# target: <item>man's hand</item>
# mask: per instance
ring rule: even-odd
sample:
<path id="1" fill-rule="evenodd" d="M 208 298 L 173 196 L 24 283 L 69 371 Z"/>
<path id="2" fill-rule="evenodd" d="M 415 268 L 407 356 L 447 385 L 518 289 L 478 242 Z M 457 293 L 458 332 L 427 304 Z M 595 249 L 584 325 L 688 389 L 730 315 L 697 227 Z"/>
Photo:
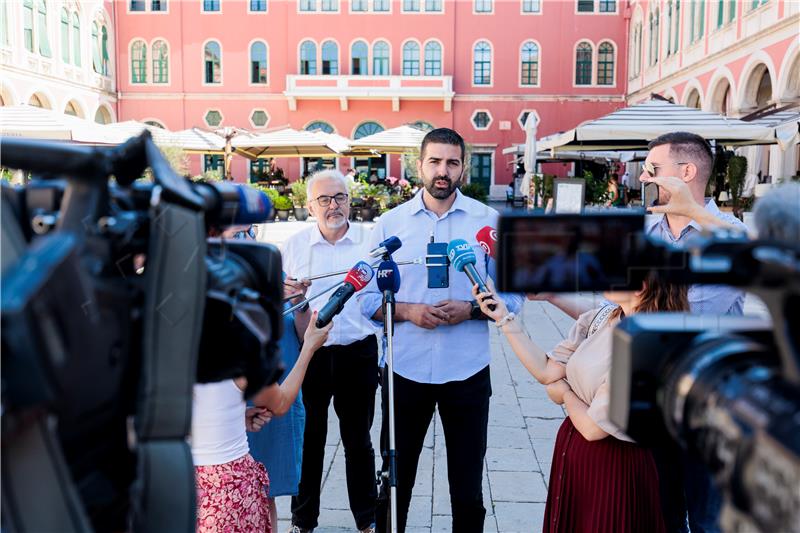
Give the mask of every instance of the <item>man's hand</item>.
<path id="1" fill-rule="evenodd" d="M 456 325 L 471 318 L 471 306 L 470 302 L 458 300 L 444 300 L 434 304 L 434 307 L 446 313 L 448 317 L 447 323 L 451 325 Z"/>
<path id="2" fill-rule="evenodd" d="M 546 391 L 550 399 L 555 403 L 560 405 L 564 403 L 564 396 L 567 392 L 571 390 L 570 385 L 563 379 L 561 379 L 552 383 L 551 383 L 546 386 Z"/>
<path id="3" fill-rule="evenodd" d="M 668 204 L 650 206 L 646 209 L 653 213 L 661 213 L 687 217 L 694 219 L 698 213 L 698 209 L 703 211 L 703 206 L 697 203 L 693 197 L 689 188 L 688 184 L 678 177 L 667 176 L 663 177 L 644 177 L 640 178 L 643 183 L 654 183 L 668 192 L 670 196 Z"/>
<path id="4" fill-rule="evenodd" d="M 291 300 L 291 304 L 294 305 L 298 303 L 304 299 L 306 293 L 312 282 L 306 279 L 296 280 L 292 278 L 286 278 L 284 281 L 284 298 L 291 296 L 296 296 Z"/>
<path id="5" fill-rule="evenodd" d="M 434 329 L 441 325 L 448 324 L 450 319 L 449 315 L 444 311 L 437 307 L 425 304 L 405 304 L 407 307 L 405 318 L 420 327 L 427 329 Z"/>
<path id="6" fill-rule="evenodd" d="M 248 407 L 246 410 L 245 420 L 246 424 L 246 428 L 248 432 L 259 432 L 265 425 L 271 421 L 273 414 L 267 408 L 261 407 Z"/>

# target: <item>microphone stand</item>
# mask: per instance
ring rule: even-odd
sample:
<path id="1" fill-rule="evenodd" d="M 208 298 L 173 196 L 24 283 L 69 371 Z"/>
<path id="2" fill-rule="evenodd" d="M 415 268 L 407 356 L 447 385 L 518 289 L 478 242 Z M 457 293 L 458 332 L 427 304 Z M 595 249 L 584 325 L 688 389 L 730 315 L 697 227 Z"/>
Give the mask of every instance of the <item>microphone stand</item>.
<path id="1" fill-rule="evenodd" d="M 389 490 L 389 512 L 390 522 L 388 530 L 392 533 L 397 533 L 397 477 L 395 435 L 395 417 L 393 367 L 393 345 L 395 301 L 395 293 L 391 290 L 384 290 L 383 295 L 383 322 L 387 348 L 386 353 L 387 384 L 388 410 L 388 471 L 381 472 L 383 482 L 388 482 Z M 384 253 L 383 261 L 393 261 L 390 253 Z"/>

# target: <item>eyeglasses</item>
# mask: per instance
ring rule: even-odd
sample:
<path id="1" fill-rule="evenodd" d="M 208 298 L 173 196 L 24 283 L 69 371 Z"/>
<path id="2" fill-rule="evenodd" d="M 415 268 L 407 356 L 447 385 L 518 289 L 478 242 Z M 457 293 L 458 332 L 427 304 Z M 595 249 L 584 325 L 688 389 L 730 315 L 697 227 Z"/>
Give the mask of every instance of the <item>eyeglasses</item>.
<path id="1" fill-rule="evenodd" d="M 328 207 L 333 199 L 337 205 L 337 206 L 341 206 L 348 200 L 348 195 L 344 193 L 337 193 L 336 195 L 330 196 L 326 195 L 322 195 L 318 196 L 315 200 L 321 207 Z"/>
<path id="2" fill-rule="evenodd" d="M 664 168 L 662 167 L 685 165 L 690 163 L 687 162 L 669 163 L 662 165 L 654 165 L 650 162 L 645 161 L 643 164 L 643 170 L 651 177 L 655 177 L 656 172 L 658 168 Z"/>

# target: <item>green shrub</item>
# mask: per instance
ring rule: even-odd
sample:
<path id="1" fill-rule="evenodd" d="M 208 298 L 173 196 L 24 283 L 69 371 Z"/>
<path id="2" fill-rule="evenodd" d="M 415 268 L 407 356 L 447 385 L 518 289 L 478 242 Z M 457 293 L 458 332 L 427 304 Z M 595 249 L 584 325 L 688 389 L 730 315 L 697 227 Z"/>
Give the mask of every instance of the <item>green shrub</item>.
<path id="1" fill-rule="evenodd" d="M 306 180 L 301 179 L 292 183 L 290 186 L 292 197 L 293 202 L 296 207 L 302 207 L 306 205 L 307 201 L 307 185 Z"/>
<path id="2" fill-rule="evenodd" d="M 291 199 L 286 196 L 278 195 L 274 202 L 274 206 L 276 210 L 291 210 L 293 207 L 293 203 Z"/>
<path id="3" fill-rule="evenodd" d="M 485 203 L 487 202 L 487 194 L 483 186 L 479 184 L 475 183 L 469 183 L 460 185 L 460 189 L 463 194 L 480 202 Z"/>

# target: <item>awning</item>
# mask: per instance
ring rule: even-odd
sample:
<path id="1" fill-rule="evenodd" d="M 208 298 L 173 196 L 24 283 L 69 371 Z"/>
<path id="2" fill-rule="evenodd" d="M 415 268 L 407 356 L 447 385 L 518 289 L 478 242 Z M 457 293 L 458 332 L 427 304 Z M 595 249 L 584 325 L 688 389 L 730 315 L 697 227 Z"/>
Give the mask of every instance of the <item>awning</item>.
<path id="1" fill-rule="evenodd" d="M 658 100 L 651 101 L 620 109 L 597 119 L 585 122 L 569 131 L 548 136 L 540 139 L 538 147 L 540 151 L 553 150 L 559 151 L 580 150 L 619 150 L 646 149 L 648 142 L 663 134 L 678 131 L 691 132 L 725 146 L 739 146 L 755 144 L 772 144 L 776 142 L 773 128 L 759 124 L 751 123 L 717 114 Z"/>
<path id="2" fill-rule="evenodd" d="M 793 110 L 781 111 L 748 121 L 748 123 L 764 126 L 774 129 L 775 138 L 781 149 L 785 150 L 788 146 L 800 142 L 800 110 L 794 108 Z"/>
<path id="3" fill-rule="evenodd" d="M 373 151 L 388 154 L 401 154 L 420 147 L 422 140 L 427 132 L 408 125 L 404 125 L 386 130 L 354 140 L 351 145 L 351 149 L 355 152 L 362 151 L 366 152 Z"/>
<path id="4" fill-rule="evenodd" d="M 241 135 L 232 139 L 232 146 L 236 152 L 250 158 L 297 157 L 337 157 L 339 153 L 328 141 L 315 133 L 302 130 L 295 130 L 291 128 L 285 128 L 280 130 L 250 135 Z"/>
<path id="5" fill-rule="evenodd" d="M 80 141 L 102 135 L 99 131 L 100 125 L 90 121 L 73 116 L 50 110 L 28 105 L 0 106 L 0 135 L 7 136 L 54 140 L 75 140 Z"/>
<path id="6" fill-rule="evenodd" d="M 606 160 L 623 162 L 638 161 L 646 159 L 647 154 L 647 150 L 633 150 L 625 151 L 619 150 L 615 151 L 609 150 L 604 151 L 592 150 L 587 150 L 583 151 L 538 151 L 537 156 L 537 162 L 570 161 L 592 160 L 597 161 Z M 517 160 L 521 162 L 525 152 L 525 144 L 519 144 L 503 149 L 502 153 L 505 155 L 515 155 Z"/>

